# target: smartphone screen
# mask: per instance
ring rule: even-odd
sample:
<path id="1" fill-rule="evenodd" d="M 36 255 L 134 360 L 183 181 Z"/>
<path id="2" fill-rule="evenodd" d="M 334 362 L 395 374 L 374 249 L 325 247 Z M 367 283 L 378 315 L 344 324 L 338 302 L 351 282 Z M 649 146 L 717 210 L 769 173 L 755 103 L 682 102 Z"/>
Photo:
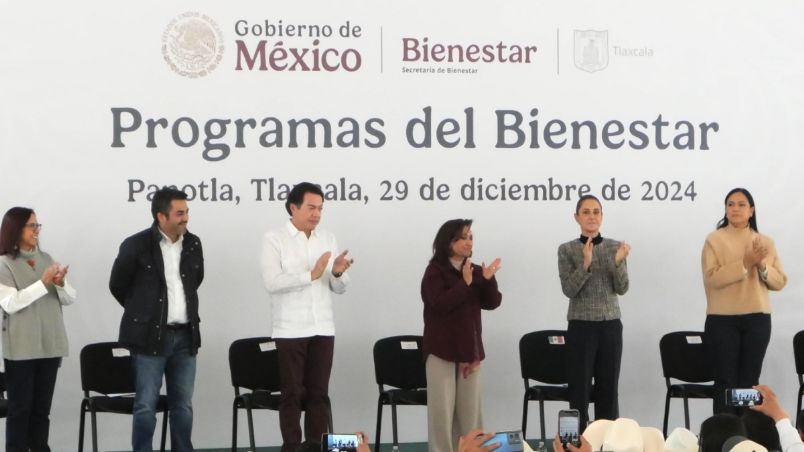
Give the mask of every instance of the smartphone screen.
<path id="1" fill-rule="evenodd" d="M 358 444 L 360 443 L 361 439 L 357 434 L 324 434 L 322 440 L 322 452 L 356 452 Z"/>
<path id="2" fill-rule="evenodd" d="M 578 410 L 561 410 L 559 413 L 559 436 L 561 441 L 565 448 L 568 443 L 570 443 L 577 447 L 580 447 L 580 435 L 579 430 L 580 418 Z"/>
<path id="3" fill-rule="evenodd" d="M 762 395 L 758 390 L 750 388 L 740 389 L 731 388 L 726 390 L 726 404 L 730 406 L 743 407 L 758 405 L 762 403 Z"/>
<path id="4" fill-rule="evenodd" d="M 496 433 L 495 436 L 483 443 L 482 446 L 485 446 L 496 443 L 500 443 L 500 447 L 493 452 L 522 452 L 523 448 L 522 431 L 505 431 Z"/>

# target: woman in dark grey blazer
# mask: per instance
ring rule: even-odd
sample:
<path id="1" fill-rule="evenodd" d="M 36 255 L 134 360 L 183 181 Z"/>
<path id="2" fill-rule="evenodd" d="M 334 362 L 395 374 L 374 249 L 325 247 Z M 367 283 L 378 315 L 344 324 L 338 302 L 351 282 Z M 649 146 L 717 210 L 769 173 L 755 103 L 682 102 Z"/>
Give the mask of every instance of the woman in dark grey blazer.
<path id="1" fill-rule="evenodd" d="M 624 242 L 603 238 L 599 231 L 603 218 L 602 207 L 598 199 L 591 195 L 584 195 L 578 201 L 574 217 L 581 230 L 581 237 L 560 245 L 558 252 L 558 267 L 563 292 L 569 299 L 567 344 L 569 356 L 568 366 L 570 407 L 580 411 L 582 429 L 589 422 L 588 405 L 590 400 L 593 380 L 595 387 L 595 419 L 616 419 L 618 415 L 618 384 L 622 347 L 622 329 L 618 296 L 626 293 L 629 285 L 626 262 L 631 247 Z"/>

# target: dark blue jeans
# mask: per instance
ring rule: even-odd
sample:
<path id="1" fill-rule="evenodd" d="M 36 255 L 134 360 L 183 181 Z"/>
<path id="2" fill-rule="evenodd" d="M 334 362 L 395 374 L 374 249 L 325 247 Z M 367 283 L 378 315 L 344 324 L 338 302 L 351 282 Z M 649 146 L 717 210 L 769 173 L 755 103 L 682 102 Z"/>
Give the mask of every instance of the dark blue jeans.
<path id="1" fill-rule="evenodd" d="M 161 355 L 156 356 L 140 354 L 135 354 L 132 361 L 134 370 L 136 391 L 133 416 L 132 445 L 135 452 L 151 452 L 153 436 L 156 424 L 156 409 L 164 375 L 168 397 L 171 451 L 194 451 L 191 440 L 193 414 L 192 401 L 196 368 L 196 356 L 191 354 L 192 345 L 191 328 L 177 330 L 165 330 Z"/>
<path id="2" fill-rule="evenodd" d="M 8 400 L 8 414 L 6 420 L 6 451 L 11 452 L 24 451 L 47 452 L 51 450 L 48 445 L 49 429 L 49 417 L 52 399 L 55 387 L 57 372 L 61 362 L 61 358 L 46 358 L 42 359 L 16 360 L 5 360 L 5 372 Z"/>
<path id="3" fill-rule="evenodd" d="M 749 388 L 759 383 L 762 365 L 771 334 L 771 315 L 763 313 L 753 313 L 741 315 L 707 315 L 705 325 L 705 339 L 715 375 L 715 396 L 713 400 L 713 410 L 715 414 L 725 412 L 739 413 L 741 410 L 725 407 L 725 389 L 730 388 Z"/>

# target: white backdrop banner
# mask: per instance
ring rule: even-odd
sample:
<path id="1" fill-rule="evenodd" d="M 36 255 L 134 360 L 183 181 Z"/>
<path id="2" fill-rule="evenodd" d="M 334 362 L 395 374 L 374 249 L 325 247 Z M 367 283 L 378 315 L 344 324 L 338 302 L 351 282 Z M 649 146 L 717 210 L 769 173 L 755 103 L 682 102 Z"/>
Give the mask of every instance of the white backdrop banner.
<path id="1" fill-rule="evenodd" d="M 51 438 L 56 450 L 74 450 L 81 393 L 78 354 L 84 344 L 116 339 L 122 310 L 107 290 L 109 271 L 122 239 L 150 225 L 149 202 L 153 192 L 166 184 L 181 188 L 190 195 L 190 229 L 204 241 L 207 275 L 200 291 L 203 342 L 196 381 L 194 441 L 197 447 L 225 447 L 230 440 L 231 389 L 227 361 L 228 344 L 241 337 L 270 335 L 271 308 L 259 274 L 259 248 L 263 232 L 287 221 L 283 203 L 291 186 L 305 179 L 321 185 L 326 195 L 323 223 L 355 259 L 348 294 L 336 297 L 336 350 L 331 386 L 336 431 L 374 431 L 377 395 L 371 351 L 375 339 L 396 334 L 422 334 L 420 284 L 437 228 L 448 218 L 474 218 L 475 261 L 503 258 L 499 278 L 502 307 L 484 314 L 484 417 L 489 431 L 519 428 L 523 385 L 519 372 L 518 339 L 531 330 L 565 328 L 567 301 L 559 290 L 556 247 L 580 233 L 572 216 L 578 196 L 591 192 L 604 200 L 603 235 L 631 243 L 629 292 L 621 298 L 625 340 L 620 388 L 621 413 L 647 425 L 660 426 L 664 389 L 657 342 L 666 331 L 703 329 L 705 303 L 700 266 L 702 242 L 723 215 L 723 198 L 730 188 L 745 186 L 755 195 L 759 229 L 774 239 L 791 282 L 772 298 L 774 327 L 761 380 L 772 385 L 792 412 L 797 385 L 791 338 L 804 325 L 801 305 L 804 205 L 797 193 L 801 177 L 801 130 L 804 119 L 802 4 L 780 1 L 749 9 L 730 2 L 407 2 L 218 2 L 202 1 L 132 3 L 89 1 L 39 5 L 5 2 L 0 17 L 2 97 L 0 101 L 1 210 L 17 205 L 34 207 L 43 225 L 42 247 L 69 268 L 80 300 L 65 311 L 72 352 L 60 371 L 53 408 Z M 106 449 L 129 448 L 130 418 L 102 417 L 101 446 Z M 426 441 L 425 408 L 400 410 L 401 440 Z M 256 415 L 258 444 L 281 444 L 275 413 Z M 710 402 L 692 403 L 693 429 L 712 412 Z M 557 405 L 547 409 L 549 434 L 555 430 Z M 671 414 L 671 425 L 683 424 L 679 402 Z M 539 430 L 532 416 L 531 437 Z"/>

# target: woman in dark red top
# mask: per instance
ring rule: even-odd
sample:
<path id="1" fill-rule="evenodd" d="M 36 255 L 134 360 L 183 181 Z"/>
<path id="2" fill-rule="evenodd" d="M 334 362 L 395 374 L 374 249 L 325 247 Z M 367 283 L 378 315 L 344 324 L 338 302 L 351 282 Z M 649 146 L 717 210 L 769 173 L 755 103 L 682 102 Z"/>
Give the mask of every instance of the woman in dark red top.
<path id="1" fill-rule="evenodd" d="M 424 308 L 424 328 L 423 349 L 426 365 L 428 388 L 428 447 L 430 452 L 454 452 L 458 450 L 458 438 L 470 430 L 482 427 L 480 396 L 480 363 L 485 357 L 481 336 L 480 309 L 493 310 L 500 305 L 502 296 L 498 290 L 494 275 L 500 267 L 500 258 L 495 259 L 489 266 L 471 264 L 473 241 L 471 229 L 472 220 L 454 219 L 443 224 L 436 235 L 433 245 L 433 255 L 422 279 L 421 292 Z"/>

